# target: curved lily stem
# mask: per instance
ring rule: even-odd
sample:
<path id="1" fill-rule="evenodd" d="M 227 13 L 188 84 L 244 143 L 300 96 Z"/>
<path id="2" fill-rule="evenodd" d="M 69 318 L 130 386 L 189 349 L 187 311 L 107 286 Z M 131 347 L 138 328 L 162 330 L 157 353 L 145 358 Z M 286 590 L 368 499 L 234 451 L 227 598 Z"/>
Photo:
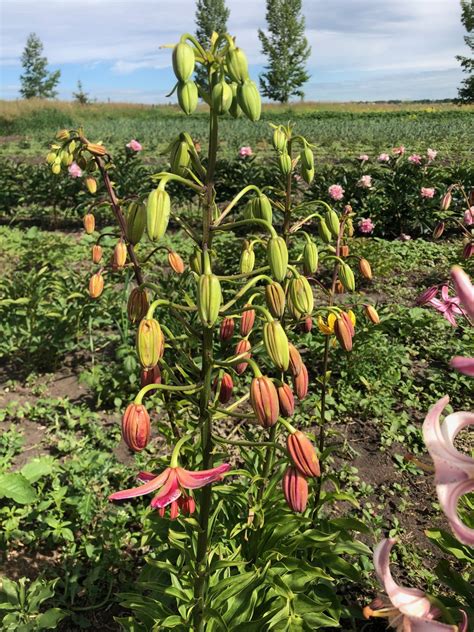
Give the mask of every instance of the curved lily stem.
<path id="1" fill-rule="evenodd" d="M 141 405 L 144 395 L 153 390 L 161 390 L 179 392 L 190 392 L 194 393 L 202 389 L 202 385 L 197 384 L 185 385 L 179 385 L 157 384 L 153 383 L 145 386 L 141 389 L 135 398 L 133 402 L 137 405 Z"/>
<path id="2" fill-rule="evenodd" d="M 286 454 L 286 451 L 278 444 L 270 441 L 256 442 L 244 440 L 232 440 L 224 439 L 218 436 L 214 436 L 213 440 L 217 443 L 226 445 L 225 444 L 238 446 L 245 447 L 269 447 L 274 449 Z"/>
<path id="3" fill-rule="evenodd" d="M 214 228 L 220 225 L 223 220 L 230 212 L 235 206 L 242 197 L 247 193 L 252 190 L 254 190 L 258 193 L 260 193 L 260 189 L 254 185 L 248 185 L 237 194 L 233 199 L 225 208 L 219 216 L 214 223 Z"/>
<path id="4" fill-rule="evenodd" d="M 224 231 L 233 230 L 239 227 L 247 226 L 250 224 L 255 224 L 260 226 L 266 230 L 270 233 L 272 237 L 277 237 L 277 234 L 274 228 L 270 223 L 265 220 L 259 219 L 249 219 L 247 220 L 241 220 L 234 222 L 217 226 L 212 226 L 212 230 L 220 231 Z"/>
<path id="5" fill-rule="evenodd" d="M 264 279 L 267 283 L 271 283 L 272 279 L 266 275 L 262 274 L 257 276 L 252 279 L 244 286 L 237 293 L 231 300 L 220 308 L 219 312 L 225 312 L 233 306 L 240 298 L 246 294 L 246 292 L 259 282 Z M 268 310 L 265 310 L 267 319 L 268 319 Z M 265 309 L 264 307 L 259 309 Z"/>

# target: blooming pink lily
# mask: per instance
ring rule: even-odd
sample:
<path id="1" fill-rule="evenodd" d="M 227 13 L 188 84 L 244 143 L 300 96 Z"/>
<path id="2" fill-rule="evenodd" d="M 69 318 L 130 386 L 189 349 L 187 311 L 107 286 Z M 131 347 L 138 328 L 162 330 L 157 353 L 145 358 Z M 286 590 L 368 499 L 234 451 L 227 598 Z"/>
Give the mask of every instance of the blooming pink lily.
<path id="1" fill-rule="evenodd" d="M 458 266 L 453 266 L 451 270 L 451 277 L 461 304 L 470 318 L 474 319 L 474 287 L 471 282 L 468 275 L 464 272 L 462 268 Z"/>
<path id="2" fill-rule="evenodd" d="M 438 498 L 442 509 L 449 521 L 452 531 L 461 542 L 468 545 L 474 545 L 474 529 L 470 529 L 461 521 L 457 512 L 457 504 L 460 497 L 474 490 L 474 459 L 454 448 L 454 440 L 457 435 L 464 427 L 474 425 L 474 413 L 462 411 L 448 415 L 441 425 L 440 420 L 440 415 L 449 401 L 449 397 L 445 396 L 436 403 L 429 411 L 423 424 L 423 435 L 425 444 L 434 463 L 435 469 L 435 481 Z"/>
<path id="3" fill-rule="evenodd" d="M 460 372 L 471 377 L 474 377 L 474 357 L 456 356 L 451 359 L 450 364 L 451 367 Z"/>
<path id="4" fill-rule="evenodd" d="M 422 161 L 422 159 L 420 155 L 416 154 L 413 154 L 408 157 L 408 161 L 413 164 L 417 165 L 421 165 Z"/>
<path id="5" fill-rule="evenodd" d="M 449 630 L 453 632 L 465 632 L 467 628 L 467 616 L 463 613 L 463 620 L 460 627 L 444 624 L 435 619 L 441 615 L 439 610 L 433 606 L 424 591 L 414 588 L 407 588 L 400 586 L 394 581 L 390 571 L 390 552 L 397 539 L 391 538 L 382 540 L 374 550 L 374 565 L 378 578 L 386 593 L 388 598 L 377 599 L 364 609 L 363 613 L 366 618 L 373 617 L 388 617 L 390 627 L 394 628 L 399 632 L 445 632 Z"/>
<path id="6" fill-rule="evenodd" d="M 109 496 L 109 500 L 122 500 L 144 495 L 159 490 L 151 502 L 151 507 L 159 510 L 159 515 L 164 516 L 166 507 L 170 505 L 170 516 L 173 520 L 179 515 L 180 510 L 184 513 L 193 513 L 195 508 L 194 498 L 185 494 L 184 490 L 201 488 L 213 482 L 220 480 L 222 475 L 230 469 L 230 464 L 223 464 L 210 470 L 196 471 L 191 471 L 178 467 L 169 467 L 158 475 L 147 472 L 140 472 L 137 478 L 145 484 L 133 488 L 117 492 Z"/>
<path id="7" fill-rule="evenodd" d="M 427 302 L 432 306 L 443 315 L 443 316 L 453 327 L 457 326 L 455 315 L 462 315 L 463 312 L 459 306 L 461 299 L 457 296 L 453 297 L 449 297 L 449 290 L 447 285 L 444 285 L 441 289 L 441 300 L 436 298 L 432 298 Z"/>

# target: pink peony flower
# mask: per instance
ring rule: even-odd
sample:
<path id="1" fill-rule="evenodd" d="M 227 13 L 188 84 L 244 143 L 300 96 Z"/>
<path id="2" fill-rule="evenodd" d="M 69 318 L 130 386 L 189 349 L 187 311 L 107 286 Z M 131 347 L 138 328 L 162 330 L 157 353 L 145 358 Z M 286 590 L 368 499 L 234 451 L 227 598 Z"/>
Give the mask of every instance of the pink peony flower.
<path id="1" fill-rule="evenodd" d="M 68 171 L 71 177 L 73 178 L 77 178 L 82 176 L 82 170 L 76 162 L 72 162 L 70 166 L 68 167 Z"/>
<path id="2" fill-rule="evenodd" d="M 417 165 L 421 165 L 422 161 L 422 159 L 420 155 L 416 154 L 413 154 L 408 157 L 408 161 L 413 164 Z"/>
<path id="3" fill-rule="evenodd" d="M 458 326 L 457 325 L 455 316 L 463 313 L 459 306 L 461 299 L 457 296 L 453 297 L 449 297 L 449 290 L 447 284 L 441 287 L 441 300 L 436 298 L 432 298 L 427 302 L 432 306 L 443 315 L 443 317 L 454 327 Z"/>
<path id="4" fill-rule="evenodd" d="M 470 226 L 474 224 L 474 206 L 472 206 L 464 212 L 464 223 L 466 226 Z"/>
<path id="5" fill-rule="evenodd" d="M 390 157 L 389 154 L 385 153 L 381 153 L 378 157 L 377 161 L 378 160 L 380 162 L 386 162 L 390 161 Z"/>
<path id="6" fill-rule="evenodd" d="M 433 161 L 436 157 L 438 152 L 437 151 L 430 148 L 428 148 L 427 151 L 427 155 L 429 162 Z"/>
<path id="7" fill-rule="evenodd" d="M 247 157 L 252 156 L 253 152 L 251 147 L 249 146 L 242 146 L 239 150 L 239 156 L 243 158 L 243 157 Z"/>
<path id="8" fill-rule="evenodd" d="M 404 154 L 405 152 L 405 148 L 402 144 L 401 146 L 393 148 L 392 151 L 393 154 L 397 156 L 400 156 Z"/>
<path id="9" fill-rule="evenodd" d="M 332 199 L 338 201 L 338 200 L 342 200 L 344 195 L 344 190 L 342 186 L 338 184 L 334 184 L 330 186 L 329 185 L 328 192 L 329 194 Z"/>
<path id="10" fill-rule="evenodd" d="M 374 224 L 370 218 L 364 218 L 359 221 L 358 226 L 360 232 L 366 234 L 370 234 L 374 229 Z"/>
<path id="11" fill-rule="evenodd" d="M 358 160 L 362 161 L 360 162 L 365 162 L 369 160 L 369 156 L 366 154 L 361 154 L 360 156 L 359 154 Z"/>
<path id="12" fill-rule="evenodd" d="M 369 175 L 362 175 L 357 184 L 357 186 L 368 189 L 372 187 L 372 177 Z"/>
<path id="13" fill-rule="evenodd" d="M 143 147 L 142 146 L 137 140 L 133 139 L 128 143 L 127 142 L 126 147 L 135 152 L 137 152 L 142 151 Z"/>
<path id="14" fill-rule="evenodd" d="M 435 193 L 435 189 L 433 188 L 421 187 L 420 192 L 422 198 L 433 198 Z"/>

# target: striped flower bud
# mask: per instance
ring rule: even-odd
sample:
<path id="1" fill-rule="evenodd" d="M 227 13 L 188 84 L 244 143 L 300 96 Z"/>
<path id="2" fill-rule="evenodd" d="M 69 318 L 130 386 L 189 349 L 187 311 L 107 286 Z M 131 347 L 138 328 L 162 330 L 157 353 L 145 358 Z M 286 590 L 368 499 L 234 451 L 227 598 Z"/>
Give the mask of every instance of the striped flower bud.
<path id="1" fill-rule="evenodd" d="M 232 93 L 233 96 L 231 105 L 229 111 L 230 115 L 235 119 L 237 119 L 241 117 L 243 113 L 238 103 L 237 92 L 237 85 L 234 81 L 231 85 Z"/>
<path id="2" fill-rule="evenodd" d="M 198 89 L 195 82 L 191 79 L 186 81 L 179 81 L 177 91 L 178 104 L 184 113 L 189 116 L 195 111 L 198 104 Z"/>
<path id="3" fill-rule="evenodd" d="M 303 251 L 303 270 L 305 275 L 309 276 L 313 274 L 317 271 L 318 265 L 318 252 L 317 245 L 312 241 L 306 241 Z"/>
<path id="4" fill-rule="evenodd" d="M 310 147 L 306 145 L 300 154 L 300 160 L 302 165 L 306 169 L 311 171 L 314 167 L 314 156 L 312 151 Z"/>
<path id="5" fill-rule="evenodd" d="M 251 383 L 250 390 L 250 401 L 258 422 L 263 428 L 269 428 L 275 424 L 279 415 L 279 404 L 277 391 L 271 379 L 265 376 L 254 377 Z"/>
<path id="6" fill-rule="evenodd" d="M 277 389 L 279 401 L 280 410 L 280 414 L 284 417 L 290 417 L 293 415 L 295 407 L 295 402 L 293 393 L 291 388 L 287 383 L 282 383 Z"/>
<path id="7" fill-rule="evenodd" d="M 95 194 L 97 190 L 97 182 L 95 178 L 91 176 L 86 176 L 84 180 L 86 187 L 90 194 Z"/>
<path id="8" fill-rule="evenodd" d="M 255 122 L 259 120 L 261 112 L 261 98 L 256 84 L 248 78 L 243 84 L 239 84 L 237 91 L 237 97 L 239 105 L 246 117 L 253 122 Z"/>
<path id="9" fill-rule="evenodd" d="M 295 467 L 288 467 L 282 479 L 282 486 L 285 499 L 291 510 L 298 513 L 303 513 L 306 509 L 308 498 L 308 485 L 307 480 Z"/>
<path id="10" fill-rule="evenodd" d="M 280 125 L 274 129 L 272 140 L 273 145 L 275 149 L 281 153 L 287 153 L 287 136 L 282 127 Z"/>
<path id="11" fill-rule="evenodd" d="M 127 249 L 125 244 L 121 239 L 116 245 L 114 249 L 113 256 L 113 267 L 117 269 L 123 268 L 126 262 L 127 256 Z"/>
<path id="12" fill-rule="evenodd" d="M 360 258 L 358 262 L 359 271 L 363 277 L 369 280 L 373 279 L 371 266 L 368 260 L 364 258 Z"/>
<path id="13" fill-rule="evenodd" d="M 212 107 L 217 114 L 220 115 L 227 113 L 231 106 L 233 97 L 232 90 L 231 86 L 225 82 L 226 81 L 221 80 L 214 85 L 212 89 L 211 98 Z"/>
<path id="14" fill-rule="evenodd" d="M 222 377 L 220 385 L 219 398 L 219 402 L 222 404 L 226 404 L 231 399 L 233 390 L 233 381 L 231 375 L 225 372 Z M 214 384 L 214 389 L 217 390 L 218 386 L 218 378 L 216 377 Z"/>
<path id="15" fill-rule="evenodd" d="M 452 200 L 452 195 L 450 191 L 449 191 L 443 196 L 441 204 L 441 210 L 443 211 L 447 211 L 450 207 Z"/>
<path id="16" fill-rule="evenodd" d="M 187 170 L 191 161 L 191 156 L 188 142 L 184 141 L 178 141 L 173 144 L 170 156 L 170 161 L 171 171 L 176 174 L 183 176 L 187 176 Z"/>
<path id="17" fill-rule="evenodd" d="M 253 327 L 255 320 L 256 315 L 254 309 L 248 309 L 243 312 L 242 317 L 240 323 L 240 333 L 242 337 L 247 337 L 250 333 Z M 245 306 L 248 307 L 248 305 Z"/>
<path id="18" fill-rule="evenodd" d="M 281 324 L 278 320 L 273 320 L 275 321 L 265 323 L 263 333 L 264 342 L 267 353 L 274 363 L 275 367 L 283 371 L 287 371 L 289 364 L 289 343 L 285 332 Z"/>
<path id="19" fill-rule="evenodd" d="M 442 235 L 444 233 L 445 227 L 445 222 L 441 221 L 436 225 L 434 230 L 433 231 L 433 238 L 435 239 L 439 239 Z"/>
<path id="20" fill-rule="evenodd" d="M 194 70 L 195 64 L 195 57 L 193 48 L 185 42 L 180 42 L 174 47 L 172 55 L 172 63 L 174 72 L 178 80 L 182 82 L 185 82 L 189 80 Z"/>
<path id="21" fill-rule="evenodd" d="M 265 288 L 265 296 L 266 304 L 270 312 L 274 318 L 281 319 L 284 313 L 286 300 L 284 291 L 281 285 L 276 282 L 272 282 L 274 283 L 267 284 Z"/>
<path id="22" fill-rule="evenodd" d="M 140 322 L 137 332 L 137 351 L 140 362 L 143 368 L 150 369 L 157 365 L 159 360 L 163 356 L 164 340 L 160 325 L 154 318 L 143 318 Z"/>
<path id="23" fill-rule="evenodd" d="M 95 216 L 91 213 L 87 213 L 83 218 L 83 223 L 85 231 L 87 234 L 91 234 L 94 232 L 95 228 Z"/>
<path id="24" fill-rule="evenodd" d="M 318 223 L 318 232 L 319 236 L 324 243 L 330 243 L 331 241 L 331 233 L 328 227 L 324 218 L 321 218 Z"/>
<path id="25" fill-rule="evenodd" d="M 355 281 L 354 274 L 350 266 L 344 263 L 341 263 L 338 272 L 339 278 L 345 290 L 350 291 L 355 291 Z"/>
<path id="26" fill-rule="evenodd" d="M 212 328 L 218 317 L 222 301 L 222 294 L 219 280 L 215 274 L 201 274 L 198 282 L 197 305 L 198 314 L 203 325 L 208 328 Z"/>
<path id="27" fill-rule="evenodd" d="M 202 275 L 202 252 L 199 248 L 195 248 L 195 249 L 191 255 L 190 260 L 190 264 L 191 270 L 197 274 Z"/>
<path id="28" fill-rule="evenodd" d="M 171 206 L 170 195 L 163 189 L 157 188 L 149 194 L 146 211 L 147 216 L 146 221 L 146 227 L 148 236 L 152 241 L 156 241 L 162 238 L 166 231 L 169 221 Z"/>
<path id="29" fill-rule="evenodd" d="M 252 245 L 248 241 L 244 240 L 243 248 L 241 253 L 240 262 L 240 272 L 243 274 L 247 274 L 253 271 L 255 263 L 255 253 Z"/>
<path id="30" fill-rule="evenodd" d="M 98 298 L 102 294 L 104 286 L 104 279 L 101 272 L 97 272 L 90 277 L 89 284 L 89 294 L 91 298 Z"/>
<path id="31" fill-rule="evenodd" d="M 150 417 L 144 406 L 131 403 L 126 409 L 122 418 L 122 436 L 124 441 L 130 449 L 135 452 L 139 452 L 145 448 L 149 442 L 151 431 Z"/>
<path id="32" fill-rule="evenodd" d="M 149 307 L 148 296 L 146 290 L 135 287 L 130 293 L 127 304 L 127 314 L 131 323 L 134 324 L 140 321 L 145 317 Z"/>
<path id="33" fill-rule="evenodd" d="M 334 326 L 334 333 L 341 347 L 346 351 L 352 351 L 352 337 L 347 321 L 341 317 L 337 317 Z"/>
<path id="34" fill-rule="evenodd" d="M 239 47 L 230 49 L 226 55 L 226 62 L 227 72 L 232 81 L 240 84 L 249 79 L 248 66 L 248 62 L 245 53 Z"/>
<path id="35" fill-rule="evenodd" d="M 466 260 L 470 258 L 474 255 L 474 242 L 468 242 L 464 245 L 462 253 L 462 258 Z"/>
<path id="36" fill-rule="evenodd" d="M 432 286 L 423 291 L 416 299 L 415 302 L 416 305 L 420 306 L 424 305 L 428 303 L 437 295 L 438 291 L 438 286 Z"/>
<path id="37" fill-rule="evenodd" d="M 376 310 L 372 305 L 368 304 L 364 306 L 364 311 L 367 317 L 374 325 L 378 325 L 380 322 L 380 318 Z"/>
<path id="38" fill-rule="evenodd" d="M 251 356 L 250 350 L 251 348 L 251 343 L 246 338 L 239 341 L 236 346 L 234 354 L 235 356 L 239 356 L 243 354 L 243 361 L 242 361 L 235 365 L 235 369 L 238 375 L 242 375 L 245 371 L 249 363 L 244 361 L 245 359 L 249 359 Z"/>
<path id="39" fill-rule="evenodd" d="M 101 246 L 99 244 L 95 244 L 92 248 L 92 259 L 93 263 L 98 264 L 102 259 L 103 254 L 103 250 Z"/>
<path id="40" fill-rule="evenodd" d="M 300 320 L 302 316 L 302 312 L 297 308 L 294 302 L 290 293 L 288 293 L 287 300 L 287 309 L 291 317 L 296 321 Z"/>
<path id="41" fill-rule="evenodd" d="M 283 176 L 287 176 L 291 173 L 292 169 L 292 162 L 291 158 L 289 154 L 285 152 L 280 154 L 278 158 L 279 169 Z"/>
<path id="42" fill-rule="evenodd" d="M 254 200 L 252 210 L 253 217 L 258 219 L 262 219 L 272 224 L 273 215 L 272 214 L 272 207 L 269 199 L 266 195 L 262 193 L 257 196 Z"/>
<path id="43" fill-rule="evenodd" d="M 312 289 L 306 277 L 300 275 L 296 278 L 291 279 L 289 287 L 289 295 L 293 304 L 298 312 L 305 317 L 312 314 L 314 306 L 314 298 Z"/>
<path id="44" fill-rule="evenodd" d="M 177 274 L 183 274 L 185 269 L 185 265 L 181 257 L 177 252 L 173 251 L 168 251 L 168 262 L 173 271 Z"/>
<path id="45" fill-rule="evenodd" d="M 308 372 L 305 364 L 303 362 L 299 375 L 293 377 L 293 381 L 294 391 L 300 401 L 304 399 L 308 393 L 309 379 Z"/>
<path id="46" fill-rule="evenodd" d="M 219 337 L 222 342 L 230 340 L 233 336 L 235 327 L 234 319 L 230 317 L 226 317 L 221 321 L 220 328 Z"/>
<path id="47" fill-rule="evenodd" d="M 300 374 L 304 365 L 300 354 L 297 348 L 291 343 L 288 344 L 289 350 L 289 364 L 290 370 L 293 376 L 296 377 Z"/>
<path id="48" fill-rule="evenodd" d="M 303 165 L 301 168 L 301 176 L 303 179 L 307 184 L 311 184 L 314 178 L 315 170 L 313 169 L 306 169 Z"/>
<path id="49" fill-rule="evenodd" d="M 286 276 L 288 263 L 288 252 L 286 244 L 283 238 L 276 236 L 277 237 L 272 237 L 268 240 L 267 249 L 267 257 L 271 272 L 276 281 L 280 282 L 284 280 Z"/>
<path id="50" fill-rule="evenodd" d="M 340 250 L 340 256 L 343 257 L 347 257 L 349 254 L 350 250 L 348 245 L 341 245 Z"/>
<path id="51" fill-rule="evenodd" d="M 86 149 L 92 154 L 98 156 L 103 156 L 107 154 L 107 151 L 103 145 L 99 144 L 90 143 L 86 145 Z"/>
<path id="52" fill-rule="evenodd" d="M 338 214 L 332 209 L 328 209 L 325 214 L 325 221 L 330 231 L 335 238 L 338 238 L 340 226 Z"/>
<path id="53" fill-rule="evenodd" d="M 142 369 L 140 373 L 140 382 L 141 388 L 148 385 L 153 384 L 161 384 L 162 381 L 161 372 L 159 365 L 156 365 L 150 369 Z"/>
<path id="54" fill-rule="evenodd" d="M 296 431 L 288 436 L 287 441 L 287 449 L 294 466 L 298 469 L 300 473 L 307 477 L 316 477 L 320 476 L 320 467 L 318 458 L 314 446 L 302 431 Z"/>
<path id="55" fill-rule="evenodd" d="M 141 239 L 144 233 L 147 214 L 145 205 L 141 202 L 137 201 L 132 201 L 129 206 L 126 217 L 126 235 L 127 239 L 132 245 L 136 245 Z"/>

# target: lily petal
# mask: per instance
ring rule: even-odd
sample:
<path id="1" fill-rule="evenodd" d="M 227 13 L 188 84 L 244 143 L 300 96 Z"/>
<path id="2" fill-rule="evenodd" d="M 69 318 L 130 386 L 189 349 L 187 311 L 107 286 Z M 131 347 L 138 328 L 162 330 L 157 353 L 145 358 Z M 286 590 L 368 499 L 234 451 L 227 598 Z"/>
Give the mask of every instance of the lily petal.
<path id="1" fill-rule="evenodd" d="M 449 631 L 454 632 L 458 632 L 458 627 L 456 626 L 445 624 L 435 621 L 431 619 L 424 619 L 420 618 L 410 617 L 409 620 L 410 625 L 409 632 L 444 632 Z"/>
<path id="2" fill-rule="evenodd" d="M 170 468 L 167 468 L 164 472 L 150 480 L 141 486 L 117 492 L 110 495 L 108 500 L 121 500 L 144 495 L 150 493 L 163 486 L 167 480 L 170 473 Z"/>
<path id="3" fill-rule="evenodd" d="M 451 359 L 450 366 L 456 370 L 462 373 L 471 377 L 474 377 L 474 357 L 468 357 L 456 356 Z"/>
<path id="4" fill-rule="evenodd" d="M 228 464 L 222 464 L 215 468 L 196 472 L 187 470 L 180 467 L 176 468 L 176 473 L 181 486 L 188 489 L 193 489 L 200 488 L 208 484 L 216 481 L 220 479 L 221 475 L 229 470 L 231 466 Z"/>
<path id="5" fill-rule="evenodd" d="M 167 480 L 158 493 L 151 501 L 151 508 L 163 508 L 177 500 L 181 495 L 181 490 L 178 483 L 177 468 L 169 468 L 169 475 Z"/>
<path id="6" fill-rule="evenodd" d="M 156 478 L 156 474 L 144 471 L 142 471 L 138 473 L 137 478 L 141 481 L 149 481 L 155 478 Z"/>
<path id="7" fill-rule="evenodd" d="M 474 529 L 469 528 L 460 520 L 457 508 L 459 499 L 464 495 L 470 492 L 474 491 L 474 480 L 467 479 L 454 484 L 442 485 L 436 486 L 439 501 L 442 509 L 449 521 L 451 529 L 459 541 L 470 546 L 474 546 Z"/>
<path id="8" fill-rule="evenodd" d="M 474 318 L 474 288 L 468 276 L 460 266 L 453 266 L 451 270 L 451 277 L 461 302 L 468 315 L 472 318 Z"/>

